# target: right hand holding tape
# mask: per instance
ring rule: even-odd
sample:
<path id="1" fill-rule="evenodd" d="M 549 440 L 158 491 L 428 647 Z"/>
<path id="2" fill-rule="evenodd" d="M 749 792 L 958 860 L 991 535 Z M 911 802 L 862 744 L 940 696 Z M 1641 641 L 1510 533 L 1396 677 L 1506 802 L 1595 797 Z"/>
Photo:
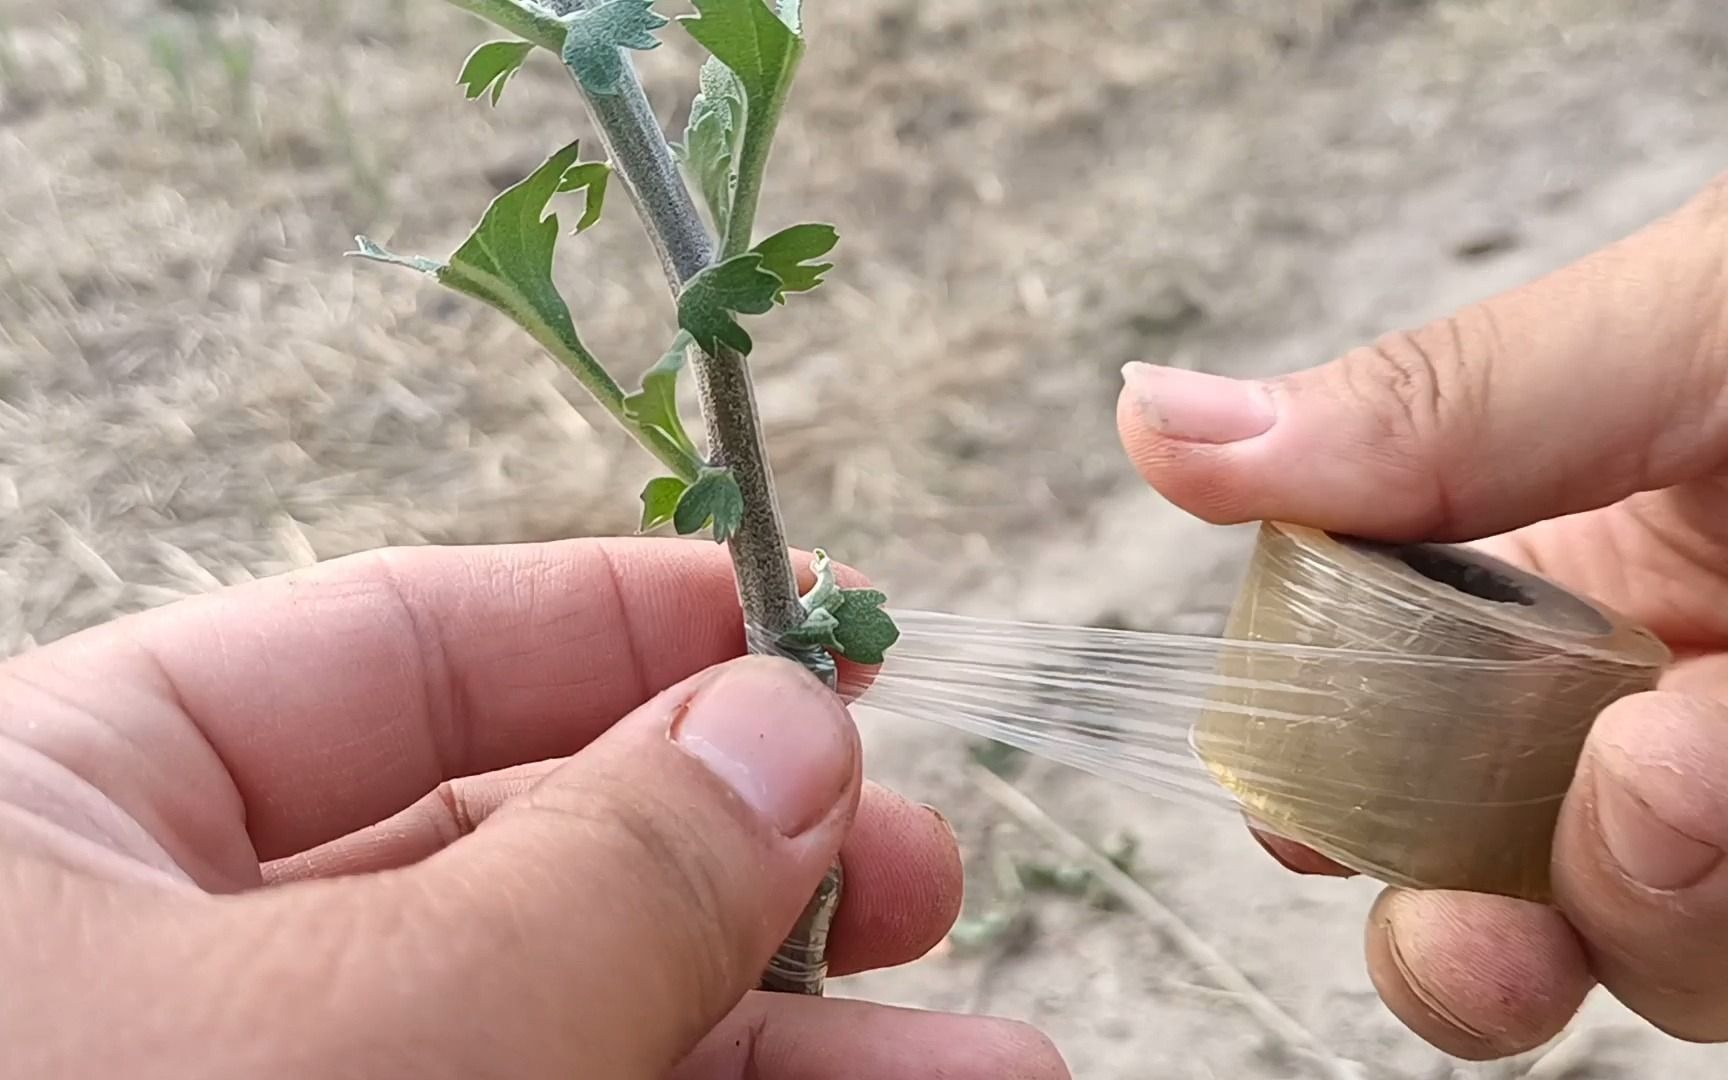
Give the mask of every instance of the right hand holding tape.
<path id="1" fill-rule="evenodd" d="M 1179 506 L 1213 523 L 1275 521 L 1393 544 L 1458 540 L 1607 605 L 1657 635 L 1674 655 L 1651 691 L 1630 682 L 1589 725 L 1553 825 L 1547 881 L 1519 877 L 1483 843 L 1432 862 L 1397 866 L 1379 837 L 1352 833 L 1349 820 L 1302 821 L 1299 807 L 1268 805 L 1280 828 L 1387 878 L 1452 880 L 1446 888 L 1389 889 L 1371 915 L 1366 954 L 1381 997 L 1416 1032 L 1457 1057 L 1497 1058 L 1538 1046 L 1560 1031 L 1597 981 L 1659 1029 L 1692 1041 L 1728 1040 L 1728 674 L 1728 196 L 1726 176 L 1672 214 L 1619 243 L 1539 280 L 1310 370 L 1259 382 L 1129 364 L 1117 419 L 1128 454 L 1148 481 Z M 1558 680 L 1528 704 L 1531 725 L 1572 692 Z M 1485 730 L 1484 754 L 1516 754 L 1518 745 Z M 1457 783 L 1461 762 L 1440 756 L 1428 764 Z M 1229 724 L 1212 727 L 1214 754 L 1229 753 Z M 1527 857 L 1535 851 L 1510 810 L 1507 823 Z M 1426 616 L 1412 607 L 1409 631 L 1420 634 Z M 1470 714 L 1449 721 L 1466 729 L 1481 719 Z M 1491 651 L 1517 645 L 1504 634 Z"/>

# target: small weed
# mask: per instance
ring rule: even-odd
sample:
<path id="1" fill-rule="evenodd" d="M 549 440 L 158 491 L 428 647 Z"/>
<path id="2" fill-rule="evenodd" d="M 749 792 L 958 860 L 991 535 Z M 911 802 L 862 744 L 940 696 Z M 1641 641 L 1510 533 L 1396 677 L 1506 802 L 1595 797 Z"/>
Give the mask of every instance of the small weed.
<path id="1" fill-rule="evenodd" d="M 1083 900 L 1091 906 L 1104 911 L 1120 910 L 1120 902 L 1114 891 L 1100 884 L 1095 874 L 1083 867 L 1026 860 L 1019 864 L 1020 881 L 1029 893 L 1052 893 Z M 1125 831 L 1104 853 L 1114 866 L 1131 876 L 1138 849 L 1138 839 Z"/>
<path id="2" fill-rule="evenodd" d="M 976 739 L 968 747 L 968 753 L 974 762 L 1004 779 L 1012 779 L 1023 770 L 1031 756 L 1026 752 L 1007 744 L 987 739 Z"/>
<path id="3" fill-rule="evenodd" d="M 243 29 L 219 30 L 201 7 L 190 21 L 177 20 L 160 24 L 149 34 L 148 45 L 152 61 L 167 79 L 176 119 L 196 133 L 213 127 L 254 150 L 261 144 L 261 122 L 256 95 L 257 41 Z"/>
<path id="4" fill-rule="evenodd" d="M 193 94 L 189 55 L 183 35 L 170 27 L 160 27 L 151 33 L 148 40 L 152 60 L 167 78 L 173 98 L 176 111 L 184 118 L 189 118 L 193 110 Z"/>
<path id="5" fill-rule="evenodd" d="M 226 77 L 230 118 L 250 124 L 255 123 L 254 98 L 254 79 L 256 52 L 256 42 L 245 35 L 236 34 L 231 36 L 215 36 L 211 41 L 211 47 L 220 61 Z"/>
<path id="6" fill-rule="evenodd" d="M 22 67 L 18 58 L 10 29 L 0 24 L 0 90 L 4 90 L 10 96 L 22 81 Z"/>
<path id="7" fill-rule="evenodd" d="M 332 82 L 325 87 L 327 131 L 350 169 L 350 186 L 362 216 L 376 217 L 388 207 L 388 187 L 383 173 L 374 160 L 370 146 L 357 134 L 345 90 Z"/>

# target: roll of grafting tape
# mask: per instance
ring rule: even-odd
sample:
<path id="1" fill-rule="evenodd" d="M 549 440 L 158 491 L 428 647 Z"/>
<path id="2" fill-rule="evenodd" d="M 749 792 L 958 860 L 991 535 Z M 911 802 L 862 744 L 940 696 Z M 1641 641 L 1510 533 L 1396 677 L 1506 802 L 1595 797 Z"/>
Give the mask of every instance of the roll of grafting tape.
<path id="1" fill-rule="evenodd" d="M 1557 816 L 1596 714 L 1617 698 L 1653 687 L 1670 656 L 1658 638 L 1591 601 L 1471 548 L 1437 544 L 1383 545 L 1272 522 L 1264 525 L 1226 630 L 1219 685 L 1193 733 L 1193 749 L 1257 824 L 1378 880 L 1407 887 L 1470 890 L 1545 902 L 1551 899 L 1549 863 Z M 1339 650 L 1336 660 L 1274 650 L 1230 647 L 1227 640 L 1288 643 Z M 1389 653 L 1410 661 L 1386 664 Z"/>

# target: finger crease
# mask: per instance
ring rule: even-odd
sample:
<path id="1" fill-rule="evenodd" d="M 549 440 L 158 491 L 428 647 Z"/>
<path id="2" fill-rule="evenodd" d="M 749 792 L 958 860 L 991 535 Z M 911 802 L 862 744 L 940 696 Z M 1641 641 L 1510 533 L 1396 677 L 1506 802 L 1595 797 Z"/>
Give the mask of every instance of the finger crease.
<path id="1" fill-rule="evenodd" d="M 1400 976 L 1420 1002 L 1436 1016 L 1459 1031 L 1475 1039 L 1490 1043 L 1494 1041 L 1490 1034 L 1463 1020 L 1453 1009 L 1448 1006 L 1415 974 L 1402 949 L 1395 931 L 1388 929 L 1389 950 L 1395 967 Z"/>
<path id="2" fill-rule="evenodd" d="M 382 582 L 403 617 L 407 620 L 414 643 L 420 688 L 419 711 L 427 730 L 440 779 L 447 779 L 461 774 L 460 764 L 470 759 L 468 717 L 476 715 L 467 698 L 466 690 L 450 662 L 443 636 L 435 621 L 424 618 L 417 603 L 411 600 L 402 580 L 386 553 L 381 552 L 376 560 Z"/>
<path id="3" fill-rule="evenodd" d="M 606 570 L 606 579 L 610 589 L 612 602 L 625 629 L 624 639 L 627 658 L 634 676 L 636 691 L 635 701 L 646 702 L 652 695 L 639 647 L 639 636 L 630 605 L 626 602 L 619 570 L 607 544 L 601 543 L 596 546 Z"/>
<path id="4" fill-rule="evenodd" d="M 751 1019 L 746 1030 L 745 1039 L 746 1043 L 744 1056 L 741 1066 L 740 1080 L 768 1080 L 761 1069 L 758 1052 L 766 1037 L 766 1029 L 772 1017 L 768 1011 L 762 1011 Z"/>

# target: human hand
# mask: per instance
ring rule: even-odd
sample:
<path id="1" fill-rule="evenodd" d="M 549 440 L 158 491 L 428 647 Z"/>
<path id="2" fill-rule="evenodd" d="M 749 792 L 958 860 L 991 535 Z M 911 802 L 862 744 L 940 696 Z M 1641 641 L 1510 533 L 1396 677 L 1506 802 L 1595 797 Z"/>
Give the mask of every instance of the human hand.
<path id="1" fill-rule="evenodd" d="M 1728 1041 L 1728 670 L 1728 176 L 1667 218 L 1557 273 L 1409 333 L 1395 334 L 1311 371 L 1255 382 L 1131 364 L 1117 414 L 1124 446 L 1146 479 L 1177 505 L 1215 524 L 1272 519 L 1389 541 L 1468 541 L 1598 599 L 1658 633 L 1677 659 L 1658 690 L 1621 699 L 1598 717 L 1563 808 L 1553 858 L 1556 907 L 1461 892 L 1386 890 L 1371 912 L 1367 946 L 1371 975 L 1384 1001 L 1414 1031 L 1453 1056 L 1497 1059 L 1540 1045 L 1563 1029 L 1595 981 L 1665 1032 L 1690 1041 Z M 1277 851 L 1296 869 L 1341 871 L 1311 851 Z"/>
<path id="2" fill-rule="evenodd" d="M 789 661 L 740 657 L 744 643 L 730 568 L 719 548 L 686 542 L 593 540 L 505 548 L 426 549 L 365 555 L 125 618 L 0 664 L 0 1040 L 8 1076 L 461 1078 L 497 1076 L 704 1080 L 940 1076 L 1060 1080 L 1068 1074 L 1046 1039 L 1016 1024 L 750 991 L 838 851 L 847 877 L 829 953 L 835 975 L 912 961 L 941 939 L 957 913 L 962 884 L 954 840 L 939 817 L 861 779 L 858 740 L 841 700 Z"/>

